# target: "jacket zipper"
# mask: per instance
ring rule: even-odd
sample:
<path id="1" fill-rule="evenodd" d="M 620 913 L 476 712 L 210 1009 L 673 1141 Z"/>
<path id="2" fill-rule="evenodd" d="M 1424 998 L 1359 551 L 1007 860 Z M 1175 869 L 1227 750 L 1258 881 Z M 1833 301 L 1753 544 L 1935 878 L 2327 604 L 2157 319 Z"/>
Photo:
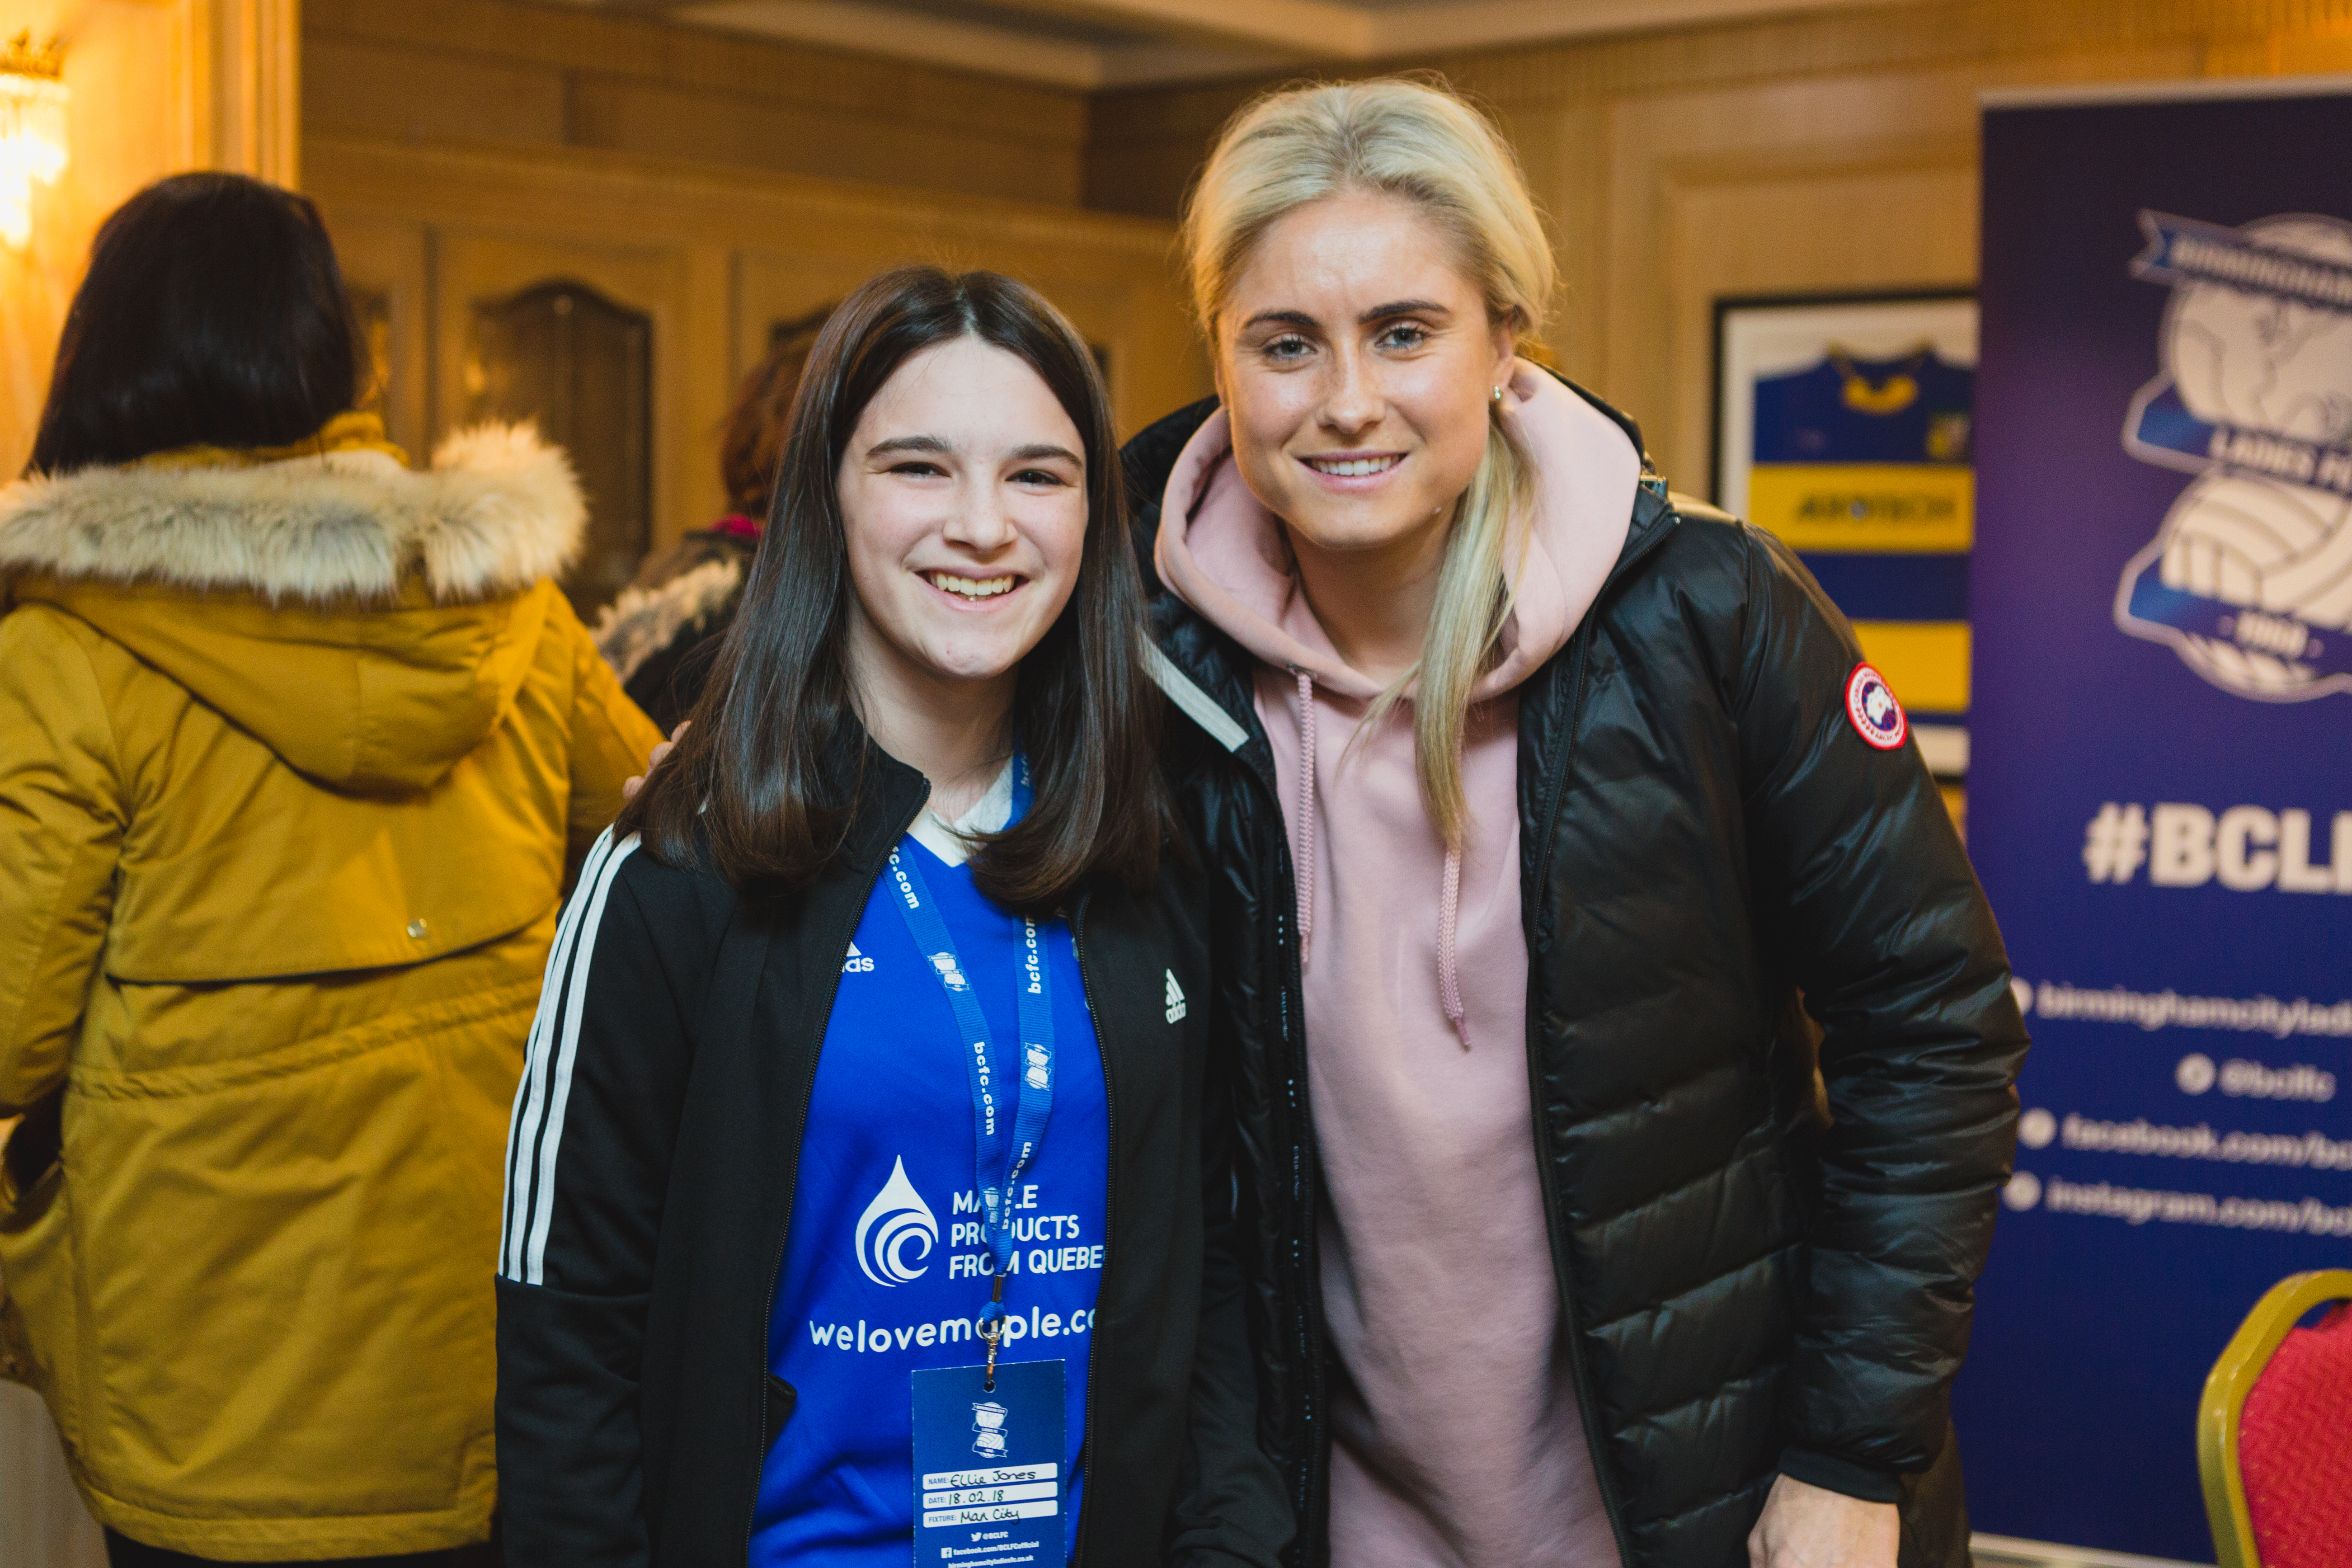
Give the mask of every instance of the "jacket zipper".
<path id="1" fill-rule="evenodd" d="M 1327 1336 L 1320 1290 L 1318 1234 L 1316 1211 L 1319 1162 L 1307 1097 L 1304 1054 L 1303 967 L 1296 924 L 1297 868 L 1293 864 L 1291 899 L 1277 916 L 1277 922 L 1289 922 L 1291 940 L 1286 944 L 1287 980 L 1281 995 L 1281 1036 L 1286 1051 L 1296 1054 L 1295 1070 L 1286 1076 L 1297 1088 L 1294 1112 L 1301 1169 L 1294 1172 L 1302 1219 L 1299 1296 L 1306 1309 L 1310 1406 L 1303 1421 L 1308 1444 L 1306 1487 L 1298 1502 L 1302 1536 L 1312 1527 L 1313 1500 L 1328 1485 L 1328 1451 L 1322 1421 L 1328 1395 Z M 1328 1563 L 1328 1542 L 1318 1530 L 1308 1561 Z M 1286 837 L 1281 852 L 1285 863 L 1290 859 Z M 1298 1046 L 1293 1047 L 1295 1024 Z"/>
<path id="2" fill-rule="evenodd" d="M 1082 893 L 1072 918 L 1073 947 L 1089 1019 L 1093 1023 L 1104 1085 L 1106 1122 L 1105 1260 L 1097 1286 L 1097 1306 L 1087 1354 L 1088 1381 L 1082 1414 L 1086 1427 L 1079 1463 L 1091 1476 L 1090 1462 L 1095 1434 L 1095 1407 L 1102 1331 L 1097 1313 L 1118 1255 L 1110 1243 L 1118 1229 L 1113 1220 L 1117 1194 L 1117 1112 L 1108 1053 L 1087 963 L 1082 931 L 1088 899 Z M 1083 1563 L 1085 1555 L 1085 1517 L 1082 1510 L 1078 1531 L 1077 1549 L 1071 1560 L 1073 1565 Z"/>
<path id="3" fill-rule="evenodd" d="M 1294 1095 L 1293 1118 L 1297 1129 L 1291 1177 L 1297 1193 L 1302 1222 L 1298 1294 L 1306 1321 L 1305 1369 L 1309 1381 L 1309 1406 L 1303 1422 L 1308 1447 L 1301 1489 L 1295 1498 L 1305 1562 L 1328 1561 L 1328 1546 L 1313 1531 L 1314 1501 L 1328 1474 L 1328 1450 L 1320 1433 L 1328 1387 L 1316 1212 L 1318 1155 L 1305 1086 L 1306 1073 L 1303 1055 L 1285 1078 Z M 1284 835 L 1279 858 L 1290 875 L 1289 898 L 1276 910 L 1277 944 L 1285 955 L 1286 982 L 1277 991 L 1278 1033 L 1286 1052 L 1292 1049 L 1294 1025 L 1303 1037 L 1303 965 L 1296 926 L 1297 866 L 1291 862 L 1289 838 Z M 1277 822 L 1283 820 L 1279 789 L 1269 770 L 1247 763 L 1252 777 L 1264 788 Z"/>
<path id="4" fill-rule="evenodd" d="M 765 1436 L 766 1380 L 770 1373 L 767 1336 L 772 1317 L 774 1297 L 789 1239 L 792 1210 L 796 1194 L 800 1145 L 805 1142 L 809 1109 L 813 1100 L 816 1073 L 813 1062 L 799 1110 L 801 1133 L 794 1151 L 793 1175 L 786 1184 L 782 1209 L 783 1217 L 774 1237 L 761 1317 L 755 1405 L 761 1412 L 761 1434 Z M 746 1518 L 746 1552 L 750 1552 L 756 1531 L 759 1483 L 767 1455 L 764 1443 L 756 1445 L 751 1471 L 751 1508 Z M 856 906 L 857 918 L 861 918 L 887 858 L 877 860 Z M 829 971 L 830 979 L 824 1000 L 823 1016 L 827 1024 L 839 989 L 840 969 L 836 966 Z M 904 836 L 929 800 L 928 783 L 924 794 L 898 826 L 891 842 Z M 818 1051 L 822 1054 L 823 1030 L 818 1036 Z M 850 935 L 854 936 L 856 921 L 853 918 Z"/>
<path id="5" fill-rule="evenodd" d="M 1592 1398 L 1591 1381 L 1580 1337 L 1574 1289 L 1559 1226 L 1549 1173 L 1551 1151 L 1538 1056 L 1531 1035 L 1523 1044 L 1528 1078 L 1532 1128 L 1538 1182 L 1556 1287 L 1566 1321 L 1570 1366 L 1581 1424 L 1592 1458 L 1596 1483 L 1622 1563 L 1631 1565 L 1634 1560 L 1620 1500 L 1604 1466 L 1606 1436 L 1600 1428 Z M 1536 863 L 1539 876 L 1549 867 L 1558 816 L 1575 745 L 1575 727 L 1580 714 L 1591 633 L 1589 626 L 1579 633 L 1576 656 L 1570 672 L 1570 695 L 1559 768 L 1547 782 L 1545 815 Z"/>
<path id="6" fill-rule="evenodd" d="M 1558 1223 L 1550 1179 L 1550 1151 L 1539 1064 L 1531 1037 L 1523 1043 L 1528 1076 L 1532 1129 L 1543 1207 L 1557 1289 L 1567 1321 L 1570 1364 L 1582 1426 L 1593 1461 L 1596 1484 L 1617 1545 L 1621 1563 L 1631 1565 L 1634 1559 L 1619 1497 L 1603 1465 L 1607 1435 L 1601 1431 L 1592 1398 L 1591 1375 L 1578 1325 L 1576 1297 Z M 1655 549 L 1665 534 L 1664 530 L 1611 574 L 1576 635 L 1574 661 L 1569 673 L 1570 699 L 1559 765 L 1548 781 L 1536 865 L 1539 878 L 1548 875 L 1581 714 L 1593 629 L 1592 621 L 1601 603 L 1624 573 Z"/>

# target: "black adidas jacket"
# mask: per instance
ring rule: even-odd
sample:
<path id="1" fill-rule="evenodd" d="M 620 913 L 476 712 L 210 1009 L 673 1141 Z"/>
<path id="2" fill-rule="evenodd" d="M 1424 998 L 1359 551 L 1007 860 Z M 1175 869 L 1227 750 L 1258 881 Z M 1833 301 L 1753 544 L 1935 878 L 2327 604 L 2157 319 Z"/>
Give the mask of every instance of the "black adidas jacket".
<path id="1" fill-rule="evenodd" d="M 1571 640 L 1518 689 L 1518 804 L 1528 983 L 1527 1054 L 1540 1179 L 1567 1343 L 1604 1503 L 1628 1568 L 1745 1568 L 1745 1541 L 1776 1474 L 1903 1506 L 1905 1568 L 1966 1563 L 1967 1527 L 1947 1408 L 2014 1141 L 2014 1076 L 2027 1043 L 1993 918 L 1917 751 L 1874 749 L 1848 721 L 1844 691 L 1861 656 L 1852 631 L 1794 556 L 1767 534 L 1667 492 L 1653 476 L 1638 490 L 1622 558 Z M 1290 847 L 1247 651 L 1163 590 L 1152 606 L 1165 686 L 1197 723 L 1175 728 L 1168 762 L 1188 826 L 1211 867 L 1218 1008 L 1234 1036 L 1235 1152 L 1265 1447 L 1282 1466 L 1302 1531 L 1289 1560 L 1316 1568 L 1327 1562 L 1331 1366 L 1319 1288 L 1318 1152 L 1307 1069 Z M 1129 442 L 1124 458 L 1147 575 L 1168 471 L 1213 403 L 1172 414 Z M 1822 1038 L 1783 1026 L 1799 989 Z"/>
<path id="2" fill-rule="evenodd" d="M 886 858 L 928 797 L 920 774 L 872 750 L 845 850 L 812 887 L 790 898 L 748 899 L 709 870 L 665 866 L 629 840 L 599 842 L 563 914 L 517 1105 L 499 1289 L 497 1431 L 505 1552 L 513 1568 L 737 1568 L 744 1562 L 764 1452 L 792 1414 L 793 1392 L 768 1372 L 770 1300 L 783 1254 L 808 1099 L 844 955 Z M 1150 896 L 1102 886 L 1080 899 L 1072 918 L 1103 1058 L 1110 1116 L 1107 1247 L 1093 1339 L 1077 1561 L 1102 1568 L 1163 1563 L 1198 1568 L 1271 1568 L 1293 1531 L 1278 1476 L 1254 1443 L 1255 1391 L 1242 1319 L 1223 1084 L 1210 1073 L 1209 1010 L 1169 1018 L 1167 974 L 1194 996 L 1208 993 L 1204 888 L 1171 860 Z"/>

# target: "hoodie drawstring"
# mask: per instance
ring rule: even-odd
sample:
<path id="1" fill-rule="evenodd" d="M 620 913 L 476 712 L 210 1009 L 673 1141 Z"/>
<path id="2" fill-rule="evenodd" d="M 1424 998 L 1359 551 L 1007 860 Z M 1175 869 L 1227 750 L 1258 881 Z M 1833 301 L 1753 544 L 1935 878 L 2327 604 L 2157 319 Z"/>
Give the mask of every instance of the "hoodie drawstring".
<path id="1" fill-rule="evenodd" d="M 1300 708 L 1301 753 L 1297 837 L 1294 851 L 1301 971 L 1305 971 L 1309 958 L 1313 928 L 1315 869 L 1313 860 L 1317 759 L 1316 714 L 1312 675 L 1305 669 L 1295 668 Z"/>
<path id="2" fill-rule="evenodd" d="M 1300 767 L 1294 864 L 1301 970 L 1305 971 L 1311 952 L 1314 915 L 1315 867 L 1313 860 L 1317 789 L 1317 720 L 1313 677 L 1309 671 L 1294 667 L 1299 707 Z M 1459 847 L 1449 843 L 1445 854 L 1438 939 L 1439 980 L 1443 1010 L 1465 1052 L 1471 1048 L 1458 973 L 1457 951 L 1462 853 Z"/>
<path id="3" fill-rule="evenodd" d="M 1462 865 L 1461 849 L 1455 845 L 1448 844 L 1444 863 L 1438 942 L 1439 971 L 1442 1005 L 1465 1052 L 1471 1049 L 1465 1008 L 1461 994 L 1456 958 L 1459 896 Z"/>

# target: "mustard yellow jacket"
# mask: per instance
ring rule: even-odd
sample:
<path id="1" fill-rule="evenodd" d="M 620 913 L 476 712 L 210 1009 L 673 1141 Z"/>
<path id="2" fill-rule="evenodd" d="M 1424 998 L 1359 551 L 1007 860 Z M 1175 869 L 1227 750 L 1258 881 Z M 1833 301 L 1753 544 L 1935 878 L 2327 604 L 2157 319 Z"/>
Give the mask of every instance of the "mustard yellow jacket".
<path id="1" fill-rule="evenodd" d="M 490 428 L 453 438 L 427 474 L 372 450 L 238 468 L 92 469 L 0 492 L 0 1118 L 17 1116 L 0 1184 L 0 1369 L 37 1386 L 58 1421 L 76 1480 L 99 1520 L 137 1540 L 204 1557 L 274 1560 L 419 1552 L 486 1539 L 495 1498 L 493 1291 L 505 1130 L 564 881 L 658 735 L 621 690 L 550 577 L 575 551 L 583 513 L 567 461 L 525 432 Z"/>

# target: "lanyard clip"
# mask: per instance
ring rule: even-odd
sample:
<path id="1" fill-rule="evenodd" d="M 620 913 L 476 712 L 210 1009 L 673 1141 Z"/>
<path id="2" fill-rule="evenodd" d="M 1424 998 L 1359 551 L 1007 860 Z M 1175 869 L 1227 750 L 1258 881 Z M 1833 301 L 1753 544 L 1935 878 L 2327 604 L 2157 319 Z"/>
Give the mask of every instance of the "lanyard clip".
<path id="1" fill-rule="evenodd" d="M 1001 1272 L 993 1276 L 992 1298 L 981 1314 L 980 1334 L 986 1346 L 983 1391 L 992 1394 L 994 1386 L 994 1372 L 1003 1332 L 1005 1311 L 1003 1302 L 1005 1276 Z"/>

